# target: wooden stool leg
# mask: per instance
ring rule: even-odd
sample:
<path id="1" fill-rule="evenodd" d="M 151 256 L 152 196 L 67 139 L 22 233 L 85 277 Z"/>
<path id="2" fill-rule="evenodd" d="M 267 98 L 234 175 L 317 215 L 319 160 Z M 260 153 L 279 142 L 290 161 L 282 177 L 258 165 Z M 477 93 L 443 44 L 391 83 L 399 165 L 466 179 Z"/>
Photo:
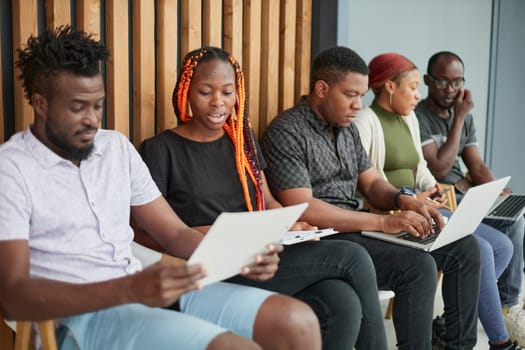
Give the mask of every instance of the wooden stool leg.
<path id="1" fill-rule="evenodd" d="M 31 345 L 31 333 L 32 331 L 31 326 L 31 322 L 25 321 L 17 321 L 16 331 L 15 346 L 15 350 L 29 350 Z"/>
<path id="2" fill-rule="evenodd" d="M 55 330 L 54 323 L 53 321 L 43 321 L 38 323 L 43 350 L 57 350 Z"/>

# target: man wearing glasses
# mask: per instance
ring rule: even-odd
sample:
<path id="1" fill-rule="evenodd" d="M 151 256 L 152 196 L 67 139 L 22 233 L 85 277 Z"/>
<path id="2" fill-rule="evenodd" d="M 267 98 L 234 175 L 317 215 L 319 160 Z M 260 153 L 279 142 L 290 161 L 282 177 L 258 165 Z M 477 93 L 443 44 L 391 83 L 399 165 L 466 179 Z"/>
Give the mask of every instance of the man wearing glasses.
<path id="1" fill-rule="evenodd" d="M 429 59 L 427 72 L 424 76 L 424 82 L 428 87 L 428 97 L 420 102 L 414 111 L 419 119 L 421 141 L 424 156 L 433 175 L 441 182 L 455 185 L 459 201 L 463 193 L 470 185 L 478 185 L 494 180 L 494 176 L 483 160 L 478 149 L 474 122 L 471 112 L 473 105 L 471 92 L 464 88 L 464 66 L 461 58 L 452 52 L 443 51 L 435 54 Z M 525 310 L 521 307 L 519 297 L 522 283 L 524 218 L 514 222 L 495 220 L 484 220 L 485 223 L 507 234 L 513 243 L 514 252 L 510 262 L 498 281 L 499 292 L 507 328 L 512 339 L 517 341 L 521 346 L 525 346 Z M 465 178 L 459 162 L 460 156 L 466 166 L 469 174 L 469 180 Z M 509 187 L 503 192 L 511 192 Z"/>

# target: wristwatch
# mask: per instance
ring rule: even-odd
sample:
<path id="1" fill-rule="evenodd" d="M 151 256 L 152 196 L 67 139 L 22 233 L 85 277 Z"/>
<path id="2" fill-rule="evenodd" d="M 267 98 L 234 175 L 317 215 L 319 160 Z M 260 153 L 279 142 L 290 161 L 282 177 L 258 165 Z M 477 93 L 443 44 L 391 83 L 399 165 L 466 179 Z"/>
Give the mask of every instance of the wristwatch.
<path id="1" fill-rule="evenodd" d="M 408 187 L 401 187 L 397 193 L 395 195 L 394 199 L 394 203 L 397 208 L 400 208 L 399 203 L 399 196 L 402 195 L 406 195 L 410 196 L 414 198 L 416 197 L 415 192 L 414 190 Z"/>

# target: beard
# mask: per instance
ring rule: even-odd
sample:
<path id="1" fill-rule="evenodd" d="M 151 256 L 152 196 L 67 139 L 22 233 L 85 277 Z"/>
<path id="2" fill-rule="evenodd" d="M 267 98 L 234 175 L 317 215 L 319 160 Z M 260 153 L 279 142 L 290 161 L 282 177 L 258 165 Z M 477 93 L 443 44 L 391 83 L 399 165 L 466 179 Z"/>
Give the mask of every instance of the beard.
<path id="1" fill-rule="evenodd" d="M 55 133 L 49 122 L 45 126 L 46 134 L 49 141 L 59 148 L 62 152 L 65 159 L 72 160 L 77 160 L 79 161 L 87 159 L 92 152 L 94 148 L 94 142 L 84 147 L 78 147 L 73 145 L 68 142 L 61 136 Z"/>

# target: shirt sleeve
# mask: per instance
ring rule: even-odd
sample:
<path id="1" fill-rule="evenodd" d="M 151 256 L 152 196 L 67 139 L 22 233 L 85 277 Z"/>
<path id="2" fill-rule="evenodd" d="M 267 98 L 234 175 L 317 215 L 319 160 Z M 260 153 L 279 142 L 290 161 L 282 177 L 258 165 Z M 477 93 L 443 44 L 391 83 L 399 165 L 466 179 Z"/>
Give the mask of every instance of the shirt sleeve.
<path id="1" fill-rule="evenodd" d="M 130 206 L 136 206 L 146 204 L 158 198 L 161 194 L 157 186 L 153 180 L 149 171 L 146 165 L 132 144 L 128 142 L 129 155 L 130 159 L 131 185 L 131 197 Z"/>
<path id="2" fill-rule="evenodd" d="M 153 179 L 163 196 L 166 196 L 168 191 L 169 177 L 170 179 L 169 168 L 171 162 L 168 155 L 168 150 L 160 139 L 160 133 L 159 135 L 151 139 L 143 141 L 139 148 L 139 152 Z"/>
<path id="3" fill-rule="evenodd" d="M 466 137 L 465 143 L 465 147 L 476 146 L 478 145 L 476 134 L 476 130 L 472 114 L 469 114 L 466 119 L 465 121 Z"/>

